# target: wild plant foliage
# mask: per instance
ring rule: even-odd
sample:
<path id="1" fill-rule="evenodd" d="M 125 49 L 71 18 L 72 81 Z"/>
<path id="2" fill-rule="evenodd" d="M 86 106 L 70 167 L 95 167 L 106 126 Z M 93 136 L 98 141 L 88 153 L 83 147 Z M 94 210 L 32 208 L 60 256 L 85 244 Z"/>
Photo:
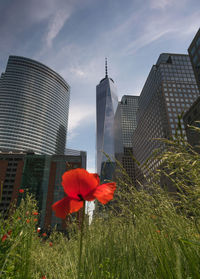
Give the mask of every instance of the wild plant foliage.
<path id="1" fill-rule="evenodd" d="M 114 201 L 105 214 L 96 215 L 91 225 L 85 227 L 83 243 L 81 275 L 85 279 L 142 279 L 157 278 L 161 279 L 200 278 L 200 170 L 200 155 L 178 134 L 175 140 L 162 140 L 166 148 L 156 154 L 157 158 L 161 163 L 157 171 L 152 172 L 151 177 L 147 179 L 147 184 L 139 189 L 135 187 L 122 168 L 123 175 L 119 176 Z M 37 212 L 36 203 L 33 198 L 28 195 L 22 199 L 20 206 L 8 220 L 1 220 L 1 238 L 0 249 L 1 278 L 32 278 L 61 279 L 66 278 L 73 279 L 77 278 L 77 267 L 79 248 L 79 230 L 76 224 L 72 224 L 70 229 L 70 238 L 56 231 L 46 235 L 42 232 L 37 231 L 37 222 L 34 220 L 40 217 L 32 213 Z"/>

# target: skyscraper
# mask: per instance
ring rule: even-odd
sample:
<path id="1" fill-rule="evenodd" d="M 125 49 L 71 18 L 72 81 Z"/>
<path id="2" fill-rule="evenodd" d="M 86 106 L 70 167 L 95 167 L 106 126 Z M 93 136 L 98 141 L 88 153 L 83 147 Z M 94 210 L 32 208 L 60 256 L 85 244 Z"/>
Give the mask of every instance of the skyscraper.
<path id="1" fill-rule="evenodd" d="M 54 71 L 39 62 L 27 58 L 16 56 L 10 56 L 6 68 L 5 73 L 2 73 L 0 80 L 0 148 L 7 150 L 23 150 L 21 151 L 31 150 L 38 154 L 64 154 L 68 122 L 68 116 L 70 92 L 70 87 L 64 79 Z"/>
<path id="2" fill-rule="evenodd" d="M 142 164 L 143 164 L 156 148 L 164 148 L 164 145 L 160 142 L 155 140 L 155 138 L 168 138 L 175 135 L 178 121 L 178 115 L 187 110 L 199 95 L 199 93 L 196 82 L 191 63 L 188 55 L 163 53 L 159 57 L 156 65 L 153 65 L 142 91 L 139 100 L 139 108 L 137 116 L 137 126 L 133 138 L 133 148 L 136 159 Z M 152 159 L 150 162 L 149 166 L 152 170 L 159 166 L 159 162 Z M 143 167 L 143 173 L 148 174 L 147 170 Z M 182 127 L 184 130 L 184 126 L 182 122 Z"/>
<path id="3" fill-rule="evenodd" d="M 101 177 L 102 180 L 107 179 L 111 179 L 112 177 L 114 165 L 114 117 L 116 109 L 118 104 L 118 100 L 116 91 L 117 91 L 113 80 L 108 77 L 107 66 L 107 59 L 106 61 L 105 72 L 105 76 L 96 87 L 96 153 L 97 151 L 96 158 L 96 162 L 97 172 Z M 106 153 L 110 157 L 111 161 L 103 154 Z"/>
<path id="4" fill-rule="evenodd" d="M 192 127 L 195 127 L 193 126 L 200 128 L 200 95 L 184 115 L 183 117 L 187 139 L 190 145 L 192 145 L 199 154 L 200 152 L 200 135 L 199 131 L 195 131 Z"/>
<path id="5" fill-rule="evenodd" d="M 200 152 L 200 146 L 199 148 L 200 142 L 200 133 L 189 127 L 192 126 L 200 127 L 200 96 L 192 105 L 189 109 L 184 115 L 184 117 L 183 117 L 188 141 L 191 145 L 195 147 L 196 151 Z M 188 51 L 193 69 L 198 87 L 200 92 L 200 29 L 199 29 L 192 41 L 188 49 Z"/>
<path id="6" fill-rule="evenodd" d="M 136 128 L 137 124 L 136 121 L 136 117 L 138 109 L 138 104 L 139 96 L 125 95 L 124 95 L 121 100 L 118 104 L 117 110 L 115 116 L 115 138 L 116 146 L 115 144 L 116 150 L 115 148 L 116 153 L 119 153 L 124 152 L 124 148 L 132 148 L 132 141 L 133 133 Z"/>
<path id="7" fill-rule="evenodd" d="M 193 68 L 197 83 L 198 87 L 199 85 L 199 91 L 200 89 L 200 27 L 199 29 L 191 43 L 188 49 L 188 51 Z"/>
<path id="8" fill-rule="evenodd" d="M 128 175 L 134 182 L 135 179 L 135 171 L 134 162 L 132 157 L 133 149 L 133 134 L 135 130 L 137 125 L 136 120 L 136 116 L 138 109 L 138 104 L 139 96 L 124 95 L 121 100 L 118 104 L 117 110 L 115 114 L 115 121 L 114 125 L 115 129 L 115 155 L 116 159 L 120 162 Z"/>

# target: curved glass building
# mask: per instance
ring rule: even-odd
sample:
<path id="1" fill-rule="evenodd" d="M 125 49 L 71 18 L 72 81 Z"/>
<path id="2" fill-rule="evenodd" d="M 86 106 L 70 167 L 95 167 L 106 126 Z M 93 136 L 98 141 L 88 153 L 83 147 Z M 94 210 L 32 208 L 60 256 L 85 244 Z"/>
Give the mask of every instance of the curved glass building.
<path id="1" fill-rule="evenodd" d="M 6 68 L 5 73 L 2 73 L 0 80 L 0 149 L 11 150 L 22 150 L 24 151 L 31 150 L 38 154 L 64 154 L 64 150 L 66 142 L 70 93 L 70 87 L 64 79 L 54 71 L 39 62 L 27 58 L 16 56 L 10 56 Z"/>
<path id="2" fill-rule="evenodd" d="M 100 176 L 102 181 L 106 179 L 112 179 L 113 174 L 114 170 L 114 158 L 115 154 L 114 147 L 114 117 L 117 107 L 118 103 L 117 92 L 116 88 L 112 79 L 108 77 L 107 70 L 107 60 L 106 63 L 106 73 L 105 78 L 102 79 L 96 88 L 96 144 L 97 154 L 96 156 L 97 172 Z M 110 160 L 106 157 L 109 156 Z"/>

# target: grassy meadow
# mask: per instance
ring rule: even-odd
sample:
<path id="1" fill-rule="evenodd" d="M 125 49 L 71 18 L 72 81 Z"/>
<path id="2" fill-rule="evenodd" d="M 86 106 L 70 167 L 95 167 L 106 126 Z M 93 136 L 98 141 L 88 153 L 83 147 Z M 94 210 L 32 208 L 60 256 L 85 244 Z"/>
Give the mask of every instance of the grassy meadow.
<path id="1" fill-rule="evenodd" d="M 185 142 L 179 137 L 173 141 L 164 141 L 166 147 L 165 152 L 158 151 L 157 155 L 164 165 L 148 179 L 148 186 L 142 188 L 138 191 L 123 171 L 123 176 L 119 176 L 118 187 L 114 199 L 110 206 L 105 218 L 96 216 L 91 225 L 84 228 L 83 247 L 81 270 L 81 278 L 88 279 L 194 279 L 200 278 L 200 156 Z M 75 223 L 71 225 L 69 238 L 56 231 L 47 236 L 37 231 L 37 221 L 39 217 L 37 213 L 37 206 L 33 197 L 24 194 L 20 205 L 9 219 L 0 221 L 0 273 L 0 279 L 77 279 L 80 231 Z M 163 176 L 173 183 L 173 186 L 176 190 L 176 194 L 170 192 L 160 185 L 160 180 Z"/>

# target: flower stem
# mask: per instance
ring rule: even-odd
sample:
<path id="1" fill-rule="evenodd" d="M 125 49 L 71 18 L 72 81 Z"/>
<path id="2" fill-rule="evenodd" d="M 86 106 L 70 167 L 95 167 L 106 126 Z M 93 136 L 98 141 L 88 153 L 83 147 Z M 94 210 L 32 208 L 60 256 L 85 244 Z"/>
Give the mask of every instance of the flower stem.
<path id="1" fill-rule="evenodd" d="M 81 265 L 82 249 L 83 245 L 82 241 L 83 242 L 84 226 L 85 209 L 85 201 L 83 201 L 83 211 L 81 221 L 81 226 L 80 239 L 79 254 L 78 269 L 78 279 L 82 278 L 80 277 L 81 275 Z"/>

